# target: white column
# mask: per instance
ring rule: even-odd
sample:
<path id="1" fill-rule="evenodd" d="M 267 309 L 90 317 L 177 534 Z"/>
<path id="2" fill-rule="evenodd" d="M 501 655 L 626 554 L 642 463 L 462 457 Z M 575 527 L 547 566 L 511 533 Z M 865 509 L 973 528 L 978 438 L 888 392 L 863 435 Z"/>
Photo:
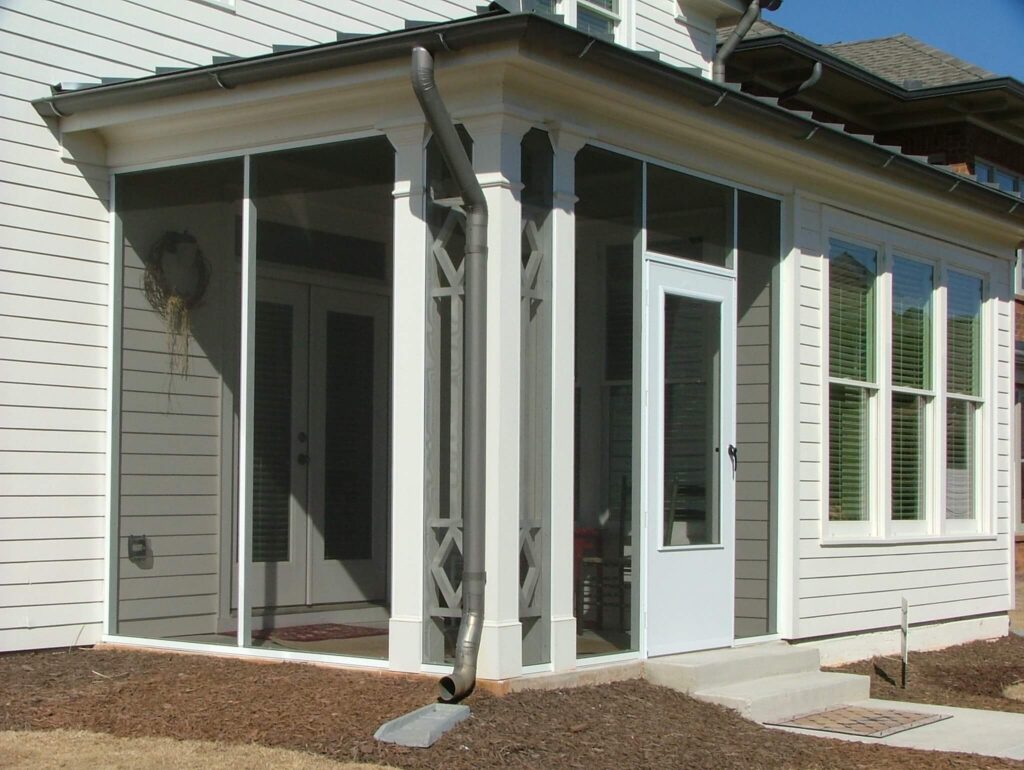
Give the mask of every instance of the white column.
<path id="1" fill-rule="evenodd" d="M 383 128 L 395 151 L 392 323 L 391 534 L 391 617 L 389 627 L 389 657 L 392 670 L 420 671 L 423 645 L 424 579 L 424 513 L 426 317 L 426 224 L 424 218 L 424 148 L 426 129 L 423 123 Z"/>
<path id="2" fill-rule="evenodd" d="M 522 633 L 519 618 L 520 426 L 521 270 L 520 149 L 522 137 L 531 125 L 508 115 L 494 114 L 468 120 L 465 125 L 473 139 L 474 165 L 487 200 L 489 212 L 487 282 L 486 539 L 485 565 L 487 577 L 485 592 L 485 614 L 478 670 L 480 679 L 503 679 L 520 675 L 522 666 Z"/>
<path id="3" fill-rule="evenodd" d="M 551 661 L 555 672 L 576 668 L 576 623 L 574 603 L 574 487 L 575 433 L 574 422 L 575 394 L 575 202 L 575 155 L 587 143 L 584 132 L 561 126 L 551 133 L 554 155 L 554 188 L 552 232 L 552 354 L 551 499 L 550 536 L 551 550 L 549 555 L 551 596 Z"/>

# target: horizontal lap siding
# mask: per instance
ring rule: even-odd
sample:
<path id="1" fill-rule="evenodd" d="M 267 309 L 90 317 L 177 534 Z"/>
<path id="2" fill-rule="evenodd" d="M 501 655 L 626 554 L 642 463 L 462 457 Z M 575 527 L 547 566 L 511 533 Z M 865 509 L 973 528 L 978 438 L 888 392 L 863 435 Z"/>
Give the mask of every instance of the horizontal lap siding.
<path id="1" fill-rule="evenodd" d="M 769 593 L 771 589 L 770 570 L 771 506 L 770 498 L 771 448 L 771 296 L 770 277 L 761 260 L 753 258 L 746 264 L 741 256 L 737 342 L 737 434 L 738 462 L 736 476 L 736 517 L 735 634 L 738 638 L 762 635 L 770 631 Z"/>
<path id="2" fill-rule="evenodd" d="M 1009 600 L 1008 563 L 1010 542 L 1008 532 L 1010 448 L 1010 343 L 1012 336 L 1008 302 L 997 301 L 995 339 L 998 351 L 996 419 L 995 496 L 995 539 L 979 541 L 865 546 L 822 546 L 822 520 L 827 494 L 824 483 L 827 460 L 824 427 L 827 404 L 827 351 L 823 350 L 826 319 L 823 312 L 826 286 L 823 261 L 828 238 L 823 222 L 824 208 L 814 200 L 799 197 L 796 226 L 799 293 L 797 314 L 799 423 L 797 427 L 798 499 L 796 530 L 798 595 L 796 609 L 796 637 L 806 638 L 898 626 L 902 598 L 911 604 L 911 623 L 925 623 L 1007 610 Z M 994 294 L 1005 295 L 1009 290 L 995 269 Z"/>
<path id="3" fill-rule="evenodd" d="M 636 3 L 635 34 L 637 48 L 658 51 L 664 61 L 679 66 L 700 68 L 704 72 L 714 55 L 715 35 L 713 22 L 706 27 L 689 24 L 677 17 L 675 12 L 676 2 L 662 3 L 647 0 L 640 0 Z"/>
<path id="4" fill-rule="evenodd" d="M 376 32 L 403 27 L 405 19 L 441 20 L 474 13 L 475 3 L 440 0 L 360 2 L 353 0 L 245 0 L 234 12 L 190 0 L 145 0 L 97 3 L 92 0 L 29 0 L 0 7 L 0 533 L 0 650 L 93 643 L 101 629 L 105 487 L 108 279 L 108 171 L 100 165 L 63 159 L 56 133 L 37 114 L 29 101 L 47 95 L 52 82 L 96 81 L 103 76 L 140 77 L 157 67 L 205 65 L 218 55 L 252 56 L 270 52 L 272 44 L 308 44 L 334 41 L 337 32 Z M 158 415 L 167 391 L 166 354 L 162 328 L 136 289 L 128 299 L 125 363 L 130 391 L 125 398 L 125 510 L 130 528 L 142 519 L 158 553 L 173 554 L 177 569 L 155 569 L 151 582 L 126 580 L 123 596 L 134 630 L 145 629 L 145 602 L 160 597 L 196 596 L 197 581 L 217 580 L 219 423 L 220 378 L 200 354 L 192 359 L 194 376 L 181 385 L 180 408 L 188 417 L 169 420 Z M 217 610 L 208 593 L 183 608 L 193 620 L 174 629 L 179 634 Z M 180 474 L 182 487 L 169 489 L 170 470 Z"/>

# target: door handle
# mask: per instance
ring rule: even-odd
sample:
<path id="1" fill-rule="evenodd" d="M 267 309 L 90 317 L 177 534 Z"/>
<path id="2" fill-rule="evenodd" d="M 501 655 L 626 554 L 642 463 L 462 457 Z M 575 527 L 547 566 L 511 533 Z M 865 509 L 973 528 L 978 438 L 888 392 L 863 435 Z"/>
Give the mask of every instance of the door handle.
<path id="1" fill-rule="evenodd" d="M 309 461 L 309 456 L 305 453 L 301 453 L 297 456 L 297 460 L 300 465 L 307 465 Z"/>
<path id="2" fill-rule="evenodd" d="M 730 444 L 728 448 L 728 455 L 732 464 L 733 473 L 735 474 L 737 470 L 738 460 L 738 451 L 735 445 Z"/>

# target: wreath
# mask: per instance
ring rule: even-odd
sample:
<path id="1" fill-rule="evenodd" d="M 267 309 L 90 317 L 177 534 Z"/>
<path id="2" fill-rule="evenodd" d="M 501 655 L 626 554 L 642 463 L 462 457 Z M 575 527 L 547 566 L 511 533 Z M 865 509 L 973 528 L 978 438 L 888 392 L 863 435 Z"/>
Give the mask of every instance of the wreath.
<path id="1" fill-rule="evenodd" d="M 168 231 L 158 238 L 149 251 L 143 280 L 145 296 L 164 321 L 167 331 L 167 342 L 171 375 L 177 373 L 187 378 L 189 371 L 189 346 L 192 310 L 200 304 L 209 284 L 210 268 L 194 235 L 185 230 L 181 232 Z"/>

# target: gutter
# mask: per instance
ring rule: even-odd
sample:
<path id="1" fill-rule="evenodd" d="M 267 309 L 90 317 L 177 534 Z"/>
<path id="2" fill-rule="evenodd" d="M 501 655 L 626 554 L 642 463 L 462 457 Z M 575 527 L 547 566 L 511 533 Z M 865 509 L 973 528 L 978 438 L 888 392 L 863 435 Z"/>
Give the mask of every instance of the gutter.
<path id="1" fill-rule="evenodd" d="M 814 132 L 816 144 L 827 137 L 830 145 L 869 167 L 902 168 L 926 189 L 947 191 L 983 210 L 1024 223 L 1024 209 L 1021 199 L 889 148 L 847 133 L 839 127 L 779 107 L 776 100 L 741 93 L 738 89 L 697 76 L 535 14 L 507 14 L 497 12 L 473 18 L 273 54 L 174 73 L 55 94 L 32 102 L 43 117 L 65 116 L 80 112 L 257 83 L 277 78 L 313 73 L 339 67 L 405 59 L 412 47 L 441 45 L 460 51 L 474 45 L 518 41 L 523 48 L 564 68 L 579 66 L 581 52 L 587 52 L 583 65 L 597 66 L 662 87 L 679 100 L 687 100 L 753 121 L 763 130 L 773 127 L 780 135 L 801 140 Z M 1013 79 L 986 81 L 985 87 L 1022 87 Z M 764 37 L 744 41 L 743 49 L 762 46 Z M 979 83 L 941 90 L 945 91 L 979 89 Z M 830 67 L 832 58 L 826 54 L 821 57 Z"/>
<path id="2" fill-rule="evenodd" d="M 453 671 L 439 681 L 440 699 L 447 702 L 459 701 L 471 692 L 475 684 L 484 610 L 485 562 L 486 289 L 488 208 L 484 194 L 447 109 L 436 87 L 433 57 L 423 46 L 415 46 L 411 56 L 411 83 L 425 118 L 460 191 L 466 217 L 465 264 L 464 370 L 463 417 L 462 612 Z"/>

